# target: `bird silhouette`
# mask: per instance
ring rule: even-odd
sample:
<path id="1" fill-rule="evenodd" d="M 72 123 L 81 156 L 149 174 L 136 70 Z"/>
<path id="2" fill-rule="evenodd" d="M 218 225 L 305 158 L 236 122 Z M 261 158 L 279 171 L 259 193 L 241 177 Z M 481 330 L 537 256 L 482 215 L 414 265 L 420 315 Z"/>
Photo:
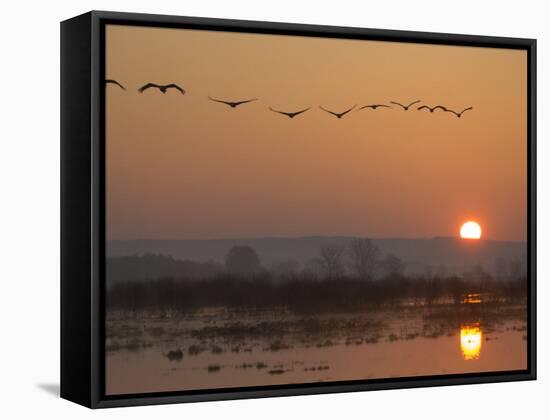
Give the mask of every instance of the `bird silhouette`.
<path id="1" fill-rule="evenodd" d="M 147 83 L 138 89 L 139 92 L 142 93 L 146 90 L 150 88 L 155 88 L 159 89 L 164 95 L 166 93 L 168 89 L 172 88 L 177 90 L 183 95 L 187 92 L 184 92 L 186 91 L 176 84 L 173 83 L 165 85 L 160 85 L 153 83 Z"/>
<path id="2" fill-rule="evenodd" d="M 217 102 L 228 105 L 232 108 L 235 108 L 240 105 L 255 101 L 258 99 L 256 98 L 239 101 L 227 101 L 219 99 L 218 99 L 208 96 L 208 98 L 212 101 Z"/>
<path id="3" fill-rule="evenodd" d="M 321 109 L 326 112 L 333 115 L 339 119 L 341 118 L 351 111 L 356 108 L 357 105 L 354 105 L 354 106 L 342 112 L 338 113 L 339 112 L 334 112 L 324 108 L 325 107 L 320 106 L 320 110 Z"/>
<path id="4" fill-rule="evenodd" d="M 106 79 L 105 82 L 106 86 L 108 84 L 113 84 L 119 86 L 122 90 L 126 90 L 126 89 L 122 84 L 117 81 L 113 79 Z"/>
<path id="5" fill-rule="evenodd" d="M 392 108 L 391 106 L 383 104 L 368 104 L 370 105 L 365 105 L 357 109 L 357 112 L 366 108 L 370 108 L 374 110 L 381 107 L 386 108 Z"/>
<path id="6" fill-rule="evenodd" d="M 292 119 L 293 118 L 311 109 L 311 107 L 306 108 L 299 111 L 293 112 L 287 112 L 274 109 L 271 107 L 269 107 L 270 110 L 276 113 L 278 113 L 287 116 Z"/>
<path id="7" fill-rule="evenodd" d="M 461 117 L 463 113 L 469 110 L 473 110 L 473 107 L 469 106 L 471 107 L 468 107 L 459 112 L 457 112 L 451 109 L 445 109 L 446 112 L 450 112 L 454 114 L 459 118 Z"/>
<path id="8" fill-rule="evenodd" d="M 401 106 L 404 110 L 404 111 L 408 111 L 409 108 L 413 105 L 422 101 L 418 100 L 415 100 L 407 105 L 404 105 L 398 102 L 392 101 L 390 101 L 390 103 Z"/>
<path id="9" fill-rule="evenodd" d="M 435 110 L 440 109 L 444 111 L 447 111 L 447 108 L 443 106 L 439 105 L 432 107 L 425 105 L 423 105 L 419 107 L 418 106 L 417 110 L 420 111 L 424 109 L 428 109 L 432 114 Z"/>

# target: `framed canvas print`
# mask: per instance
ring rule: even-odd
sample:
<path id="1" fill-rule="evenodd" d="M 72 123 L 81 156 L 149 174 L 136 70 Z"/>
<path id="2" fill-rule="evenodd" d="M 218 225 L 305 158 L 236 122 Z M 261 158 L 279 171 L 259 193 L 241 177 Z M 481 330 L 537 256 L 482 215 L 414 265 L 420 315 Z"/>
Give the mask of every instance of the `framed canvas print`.
<path id="1" fill-rule="evenodd" d="M 62 253 L 61 396 L 89 407 L 103 407 L 536 379 L 535 278 L 535 40 L 102 12 L 91 12 L 61 23 L 61 249 Z"/>

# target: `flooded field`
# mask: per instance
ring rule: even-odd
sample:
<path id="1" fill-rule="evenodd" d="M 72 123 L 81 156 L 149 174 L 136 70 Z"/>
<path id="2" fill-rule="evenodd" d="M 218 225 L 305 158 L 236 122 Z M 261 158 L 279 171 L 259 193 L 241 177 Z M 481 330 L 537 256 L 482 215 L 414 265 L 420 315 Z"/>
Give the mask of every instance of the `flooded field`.
<path id="1" fill-rule="evenodd" d="M 106 330 L 106 394 L 122 394 L 317 382 L 515 370 L 527 369 L 526 306 L 503 305 L 491 306 L 473 305 L 402 306 L 359 312 L 316 315 L 299 315 L 283 308 L 264 310 L 230 310 L 224 307 L 203 309 L 190 314 L 172 313 L 150 313 L 108 312 Z"/>

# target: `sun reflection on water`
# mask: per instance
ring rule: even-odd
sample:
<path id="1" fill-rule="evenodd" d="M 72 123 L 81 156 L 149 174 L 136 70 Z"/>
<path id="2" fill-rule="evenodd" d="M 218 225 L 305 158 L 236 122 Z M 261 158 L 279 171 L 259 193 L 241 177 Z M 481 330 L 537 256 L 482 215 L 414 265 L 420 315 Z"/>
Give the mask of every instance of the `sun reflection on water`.
<path id="1" fill-rule="evenodd" d="M 478 323 L 461 326 L 460 337 L 460 341 L 463 359 L 466 360 L 475 360 L 479 358 L 481 350 L 482 342 L 482 332 Z"/>

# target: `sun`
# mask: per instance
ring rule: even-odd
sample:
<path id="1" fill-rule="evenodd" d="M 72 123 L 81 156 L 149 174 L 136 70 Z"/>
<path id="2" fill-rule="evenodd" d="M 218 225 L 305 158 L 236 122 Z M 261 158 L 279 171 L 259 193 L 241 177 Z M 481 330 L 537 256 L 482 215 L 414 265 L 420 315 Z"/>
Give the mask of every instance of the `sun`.
<path id="1" fill-rule="evenodd" d="M 473 221 L 467 221 L 461 226 L 460 231 L 460 237 L 466 239 L 480 239 L 481 237 L 482 231 L 480 226 L 477 222 Z"/>

